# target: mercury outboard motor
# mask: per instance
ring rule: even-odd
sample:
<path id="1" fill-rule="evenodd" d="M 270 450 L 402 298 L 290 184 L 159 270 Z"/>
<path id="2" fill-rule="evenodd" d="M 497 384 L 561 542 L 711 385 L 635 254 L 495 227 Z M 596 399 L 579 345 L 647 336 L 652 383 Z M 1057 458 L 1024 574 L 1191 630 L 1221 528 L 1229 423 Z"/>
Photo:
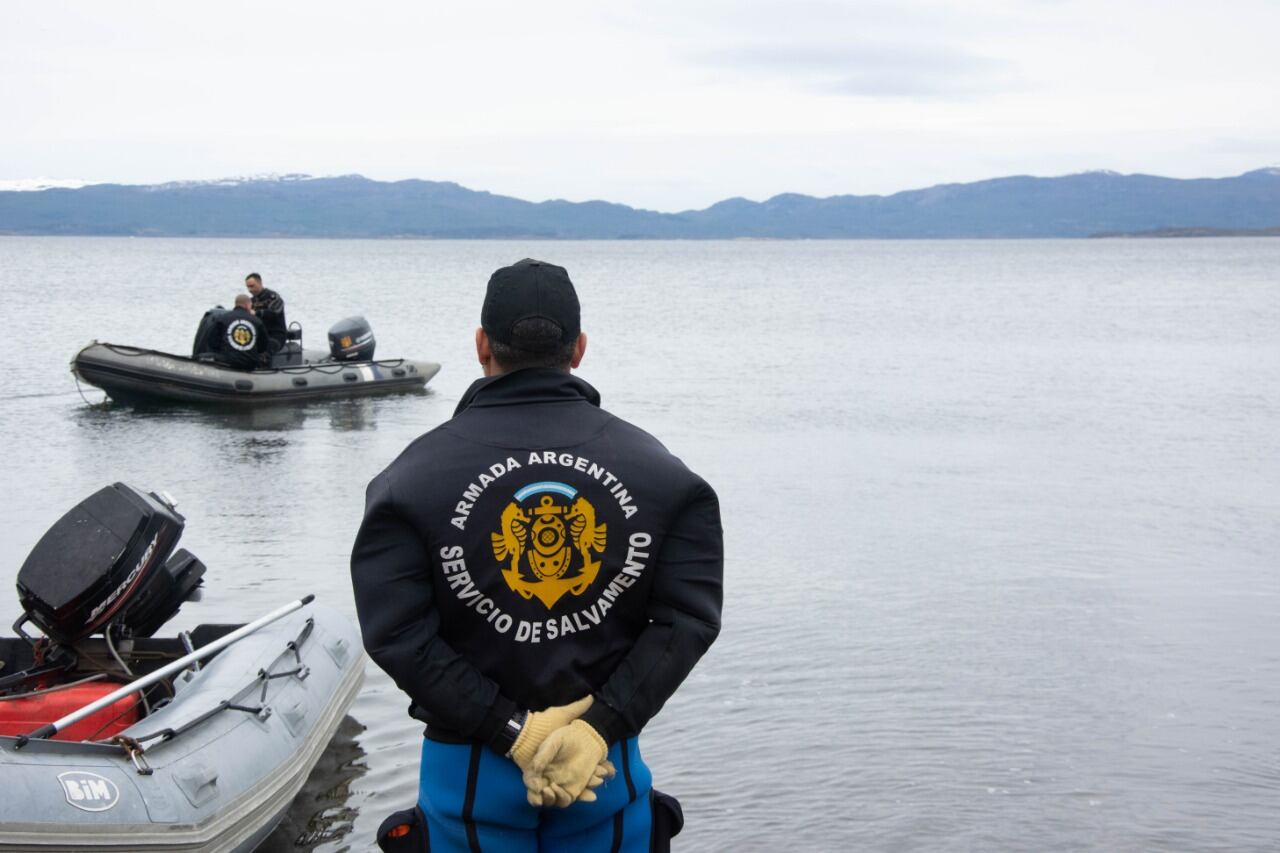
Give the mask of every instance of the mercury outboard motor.
<path id="1" fill-rule="evenodd" d="M 353 316 L 341 320 L 333 325 L 328 332 L 331 357 L 336 361 L 365 361 L 373 359 L 376 341 L 370 325 L 363 316 Z"/>
<path id="2" fill-rule="evenodd" d="M 69 646 L 98 631 L 113 629 L 122 636 L 149 637 L 176 613 L 183 602 L 194 595 L 202 582 L 205 565 L 184 549 L 170 556 L 184 528 L 184 519 L 164 494 L 144 493 L 124 483 L 103 488 L 74 507 L 49 529 L 36 545 L 18 572 L 17 587 L 24 613 L 14 628 L 29 620 L 54 641 Z"/>

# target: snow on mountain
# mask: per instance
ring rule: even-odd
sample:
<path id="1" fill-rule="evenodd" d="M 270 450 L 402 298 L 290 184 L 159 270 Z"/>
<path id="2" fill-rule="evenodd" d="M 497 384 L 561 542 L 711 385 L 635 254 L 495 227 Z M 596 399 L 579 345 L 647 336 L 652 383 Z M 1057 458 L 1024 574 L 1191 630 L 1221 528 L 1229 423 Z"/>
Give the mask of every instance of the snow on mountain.
<path id="1" fill-rule="evenodd" d="M 0 191 L 38 191 L 57 188 L 76 189 L 89 185 L 87 181 L 76 179 L 65 179 L 42 177 L 36 178 L 4 180 L 0 180 Z"/>
<path id="2" fill-rule="evenodd" d="M 320 177 L 302 173 L 264 173 L 253 175 L 227 177 L 208 180 L 189 180 L 143 185 L 147 190 L 154 191 L 188 187 L 214 186 L 229 187 L 252 183 L 291 183 L 314 180 Z M 67 189 L 77 189 L 87 186 L 118 182 L 87 181 L 79 179 L 70 179 L 39 177 L 22 179 L 0 180 L 0 191 L 39 191 L 58 188 Z"/>
<path id="3" fill-rule="evenodd" d="M 251 183 L 293 183 L 314 180 L 318 177 L 302 173 L 264 173 L 248 176 L 237 176 L 208 180 L 198 180 L 176 181 L 159 184 L 148 185 L 144 188 L 150 191 L 157 191 L 208 186 L 227 187 L 238 186 Z"/>

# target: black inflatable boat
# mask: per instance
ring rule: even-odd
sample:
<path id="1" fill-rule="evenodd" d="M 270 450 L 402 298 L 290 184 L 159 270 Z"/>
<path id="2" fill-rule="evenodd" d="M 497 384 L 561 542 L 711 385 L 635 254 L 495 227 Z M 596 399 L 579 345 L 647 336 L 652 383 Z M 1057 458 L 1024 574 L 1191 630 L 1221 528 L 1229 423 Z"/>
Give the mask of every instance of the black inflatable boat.
<path id="1" fill-rule="evenodd" d="M 438 363 L 405 359 L 372 359 L 373 343 L 371 330 L 353 336 L 349 331 L 369 328 L 361 318 L 351 318 L 337 335 L 331 330 L 329 351 L 303 350 L 299 333 L 293 334 L 282 350 L 271 357 L 271 366 L 250 370 L 235 369 L 217 361 L 214 356 L 190 357 L 142 348 L 95 341 L 77 353 L 70 366 L 77 379 L 104 390 L 116 402 L 224 403 L 237 406 L 418 391 L 441 369 Z"/>

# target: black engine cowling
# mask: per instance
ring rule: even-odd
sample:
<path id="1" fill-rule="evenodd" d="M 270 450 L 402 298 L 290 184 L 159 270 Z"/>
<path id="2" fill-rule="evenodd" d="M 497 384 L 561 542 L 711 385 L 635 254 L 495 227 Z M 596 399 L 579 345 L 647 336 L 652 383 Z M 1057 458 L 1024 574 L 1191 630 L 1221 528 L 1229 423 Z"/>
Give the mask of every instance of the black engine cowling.
<path id="1" fill-rule="evenodd" d="M 17 581 L 19 598 L 28 618 L 52 639 L 69 645 L 115 623 L 129 636 L 150 637 L 201 584 L 205 566 L 184 549 L 171 556 L 185 523 L 169 501 L 154 493 L 145 494 L 121 482 L 101 489 L 71 509 L 43 535 L 19 570 Z"/>
<path id="2" fill-rule="evenodd" d="M 365 361 L 373 359 L 376 342 L 370 325 L 363 316 L 353 316 L 341 320 L 333 325 L 328 332 L 331 357 L 337 361 Z"/>

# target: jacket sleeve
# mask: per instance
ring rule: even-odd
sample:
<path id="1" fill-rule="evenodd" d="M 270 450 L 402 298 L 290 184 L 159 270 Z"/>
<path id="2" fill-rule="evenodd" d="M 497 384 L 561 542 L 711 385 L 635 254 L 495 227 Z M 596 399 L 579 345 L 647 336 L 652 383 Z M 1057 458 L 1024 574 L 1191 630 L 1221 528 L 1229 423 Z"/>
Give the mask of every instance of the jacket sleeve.
<path id="1" fill-rule="evenodd" d="M 723 537 L 717 496 L 709 485 L 699 479 L 664 539 L 654 565 L 655 574 L 647 609 L 648 623 L 634 645 L 595 696 L 596 701 L 583 717 L 610 743 L 641 730 L 673 694 L 719 633 L 722 604 L 723 559 Z"/>
<path id="2" fill-rule="evenodd" d="M 270 360 L 270 353 L 269 336 L 265 325 L 262 320 L 255 316 L 253 319 L 253 324 L 255 328 L 255 337 L 254 352 L 257 356 L 260 363 L 265 366 L 269 366 Z"/>
<path id="3" fill-rule="evenodd" d="M 505 723 L 516 711 L 515 703 L 501 695 L 497 685 L 439 637 L 440 620 L 431 579 L 432 558 L 419 532 L 397 510 L 385 471 L 371 482 L 367 490 L 365 514 L 351 553 L 351 573 L 356 606 L 365 648 L 372 658 L 429 718 L 458 735 L 500 745 Z"/>

